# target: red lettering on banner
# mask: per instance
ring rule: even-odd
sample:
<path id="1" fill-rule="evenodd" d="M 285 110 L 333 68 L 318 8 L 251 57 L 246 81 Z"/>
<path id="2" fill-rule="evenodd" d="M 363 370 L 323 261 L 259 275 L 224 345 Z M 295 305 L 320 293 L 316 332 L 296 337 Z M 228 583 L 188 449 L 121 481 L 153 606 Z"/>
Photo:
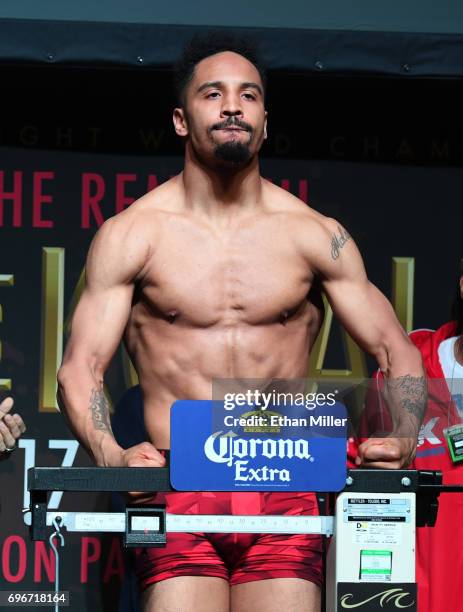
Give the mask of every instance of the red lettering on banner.
<path id="1" fill-rule="evenodd" d="M 148 181 L 147 188 L 148 192 L 152 190 L 158 186 L 158 180 L 157 175 L 149 175 L 148 177 Z"/>
<path id="2" fill-rule="evenodd" d="M 299 198 L 306 203 L 308 203 L 308 183 L 307 179 L 302 179 L 300 180 L 299 181 Z"/>
<path id="3" fill-rule="evenodd" d="M 4 185 L 5 175 L 4 171 L 0 171 L 0 226 L 4 226 L 4 202 L 9 200 L 13 202 L 13 227 L 21 227 L 22 221 L 22 171 L 13 171 L 13 191 L 7 192 Z"/>
<path id="4" fill-rule="evenodd" d="M 24 539 L 18 535 L 11 535 L 5 539 L 2 552 L 2 568 L 4 577 L 8 582 L 15 583 L 20 582 L 24 577 L 26 572 L 27 558 L 27 551 Z M 18 549 L 18 566 L 16 574 L 12 572 L 10 562 L 11 549 L 13 545 L 17 545 Z"/>
<path id="5" fill-rule="evenodd" d="M 104 218 L 100 208 L 99 204 L 103 197 L 105 192 L 105 184 L 104 179 L 101 175 L 94 173 L 83 173 L 82 178 L 82 200 L 81 223 L 81 227 L 87 229 L 90 227 L 90 212 L 93 216 L 99 228 L 104 222 Z"/>
<path id="6" fill-rule="evenodd" d="M 116 538 L 112 538 L 112 543 L 108 555 L 108 557 L 103 577 L 103 582 L 105 583 L 109 582 L 109 581 L 112 576 L 116 576 L 122 581 L 124 574 L 124 561 L 122 552 L 121 547 L 120 540 L 117 536 Z"/>
<path id="7" fill-rule="evenodd" d="M 125 191 L 125 184 L 128 182 L 135 182 L 138 177 L 134 174 L 116 174 L 116 213 L 120 212 L 129 206 L 136 198 L 126 196 Z"/>
<path id="8" fill-rule="evenodd" d="M 81 583 L 87 583 L 88 579 L 88 568 L 89 564 L 98 561 L 101 555 L 101 543 L 99 539 L 95 537 L 83 536 L 81 543 L 81 564 L 80 579 Z M 93 552 L 90 552 L 91 548 Z"/>
<path id="9" fill-rule="evenodd" d="M 44 542 L 40 541 L 36 541 L 35 544 L 34 569 L 34 582 L 37 583 L 42 581 L 42 569 L 44 569 L 48 580 L 53 583 L 55 579 L 55 555 L 53 550 L 47 548 Z"/>
<path id="10" fill-rule="evenodd" d="M 308 183 L 307 179 L 300 179 L 298 186 L 298 194 L 297 194 L 299 198 L 306 203 L 308 203 Z M 281 179 L 280 183 L 280 187 L 286 191 L 291 192 L 291 184 L 289 179 Z M 275 181 L 271 178 L 266 178 L 269 182 L 274 183 Z"/>
<path id="11" fill-rule="evenodd" d="M 33 177 L 33 227 L 46 228 L 51 228 L 55 225 L 52 220 L 46 220 L 42 218 L 42 205 L 52 203 L 52 195 L 47 195 L 42 193 L 42 182 L 45 180 L 49 180 L 54 179 L 55 173 L 53 172 L 34 172 Z"/>
<path id="12" fill-rule="evenodd" d="M 298 195 L 299 199 L 300 199 L 306 203 L 308 203 L 308 183 L 307 179 L 300 179 L 298 186 Z M 280 184 L 281 188 L 287 191 L 291 192 L 290 183 L 290 179 L 282 179 Z"/>

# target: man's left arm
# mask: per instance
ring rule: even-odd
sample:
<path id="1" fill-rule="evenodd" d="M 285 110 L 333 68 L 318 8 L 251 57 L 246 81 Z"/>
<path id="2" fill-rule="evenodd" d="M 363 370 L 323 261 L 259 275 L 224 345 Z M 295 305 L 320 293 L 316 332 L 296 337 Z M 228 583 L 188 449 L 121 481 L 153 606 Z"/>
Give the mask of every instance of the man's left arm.
<path id="1" fill-rule="evenodd" d="M 417 438 L 427 402 L 426 381 L 420 353 L 410 340 L 400 324 L 390 303 L 382 293 L 368 280 L 361 256 L 354 242 L 345 229 L 332 219 L 325 219 L 320 237 L 316 266 L 329 302 L 337 317 L 354 340 L 366 351 L 376 359 L 386 380 L 386 389 L 393 425 L 393 432 L 385 438 L 372 438 L 360 445 L 357 463 L 365 467 L 378 468 L 400 468 L 408 466 L 415 456 Z"/>

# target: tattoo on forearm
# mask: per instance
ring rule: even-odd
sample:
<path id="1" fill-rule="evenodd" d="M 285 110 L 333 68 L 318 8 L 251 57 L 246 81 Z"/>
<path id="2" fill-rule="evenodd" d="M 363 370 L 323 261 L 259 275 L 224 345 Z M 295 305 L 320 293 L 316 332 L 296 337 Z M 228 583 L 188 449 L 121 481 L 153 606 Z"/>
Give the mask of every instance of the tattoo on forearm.
<path id="1" fill-rule="evenodd" d="M 340 255 L 340 251 L 351 237 L 349 233 L 342 227 L 338 226 L 339 235 L 335 234 L 334 233 L 331 242 L 331 256 L 333 260 L 338 259 Z"/>
<path id="2" fill-rule="evenodd" d="M 91 410 L 93 424 L 95 429 L 100 431 L 112 433 L 109 414 L 109 403 L 102 389 L 92 389 L 89 409 Z"/>
<path id="3" fill-rule="evenodd" d="M 427 399 L 427 390 L 426 381 L 424 376 L 416 377 L 409 375 L 406 375 L 388 380 L 388 389 L 396 406 L 400 411 L 404 410 L 410 415 L 416 418 L 418 425 L 420 425 L 425 411 Z M 401 413 L 398 414 L 400 419 Z"/>

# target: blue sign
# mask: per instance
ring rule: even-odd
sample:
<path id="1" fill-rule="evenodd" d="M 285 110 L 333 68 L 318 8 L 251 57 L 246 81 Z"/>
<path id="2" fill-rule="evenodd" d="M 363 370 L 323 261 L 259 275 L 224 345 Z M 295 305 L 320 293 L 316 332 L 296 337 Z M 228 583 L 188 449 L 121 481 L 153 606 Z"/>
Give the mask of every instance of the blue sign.
<path id="1" fill-rule="evenodd" d="M 173 489 L 184 491 L 337 491 L 344 489 L 346 478 L 346 440 L 347 418 L 345 407 L 341 404 L 318 406 L 309 411 L 302 406 L 272 406 L 270 410 L 256 410 L 252 404 L 241 408 L 240 415 L 230 413 L 220 401 L 190 401 L 182 400 L 174 403 L 171 409 L 171 455 L 170 476 Z"/>

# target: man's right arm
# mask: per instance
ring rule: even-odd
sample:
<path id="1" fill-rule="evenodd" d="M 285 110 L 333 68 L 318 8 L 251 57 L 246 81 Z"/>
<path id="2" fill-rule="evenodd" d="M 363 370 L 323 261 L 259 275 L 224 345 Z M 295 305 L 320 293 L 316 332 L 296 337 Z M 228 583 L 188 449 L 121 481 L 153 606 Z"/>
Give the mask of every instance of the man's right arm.
<path id="1" fill-rule="evenodd" d="M 58 401 L 72 431 L 94 460 L 97 465 L 119 467 L 127 464 L 124 455 L 125 451 L 118 445 L 112 433 L 110 422 L 109 404 L 104 392 L 104 373 L 120 341 L 129 317 L 135 280 L 142 270 L 149 256 L 149 249 L 131 227 L 125 224 L 126 219 L 116 217 L 106 222 L 97 234 L 89 250 L 86 267 L 86 285 L 73 317 L 70 336 L 58 376 Z"/>

